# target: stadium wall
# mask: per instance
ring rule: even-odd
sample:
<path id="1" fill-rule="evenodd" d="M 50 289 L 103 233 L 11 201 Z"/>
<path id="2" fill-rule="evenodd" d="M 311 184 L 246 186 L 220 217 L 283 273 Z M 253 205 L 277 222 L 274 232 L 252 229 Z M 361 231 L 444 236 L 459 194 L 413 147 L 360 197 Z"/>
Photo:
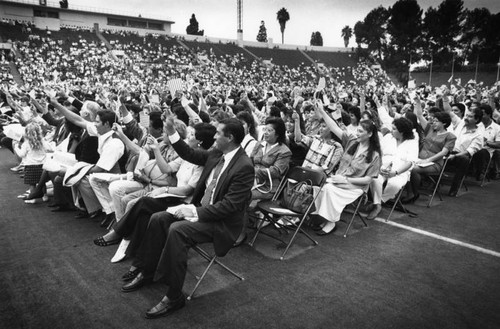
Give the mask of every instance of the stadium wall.
<path id="1" fill-rule="evenodd" d="M 302 45 L 282 44 L 275 44 L 271 42 L 265 43 L 254 41 L 239 41 L 235 39 L 232 39 L 213 37 L 170 33 L 169 35 L 189 41 L 196 41 L 201 43 L 205 42 L 216 43 L 222 43 L 226 44 L 230 43 L 234 44 L 238 44 L 242 46 L 246 46 L 264 48 L 272 48 L 294 50 L 300 49 L 301 50 L 324 52 L 336 52 L 351 53 L 355 53 L 355 49 L 354 51 L 353 48 L 331 47 L 306 46 Z"/>

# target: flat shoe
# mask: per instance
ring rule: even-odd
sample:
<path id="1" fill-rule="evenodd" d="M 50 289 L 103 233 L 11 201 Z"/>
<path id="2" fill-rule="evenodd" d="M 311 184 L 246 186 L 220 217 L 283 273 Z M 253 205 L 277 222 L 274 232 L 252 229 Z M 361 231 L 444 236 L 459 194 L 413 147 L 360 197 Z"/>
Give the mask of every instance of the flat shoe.
<path id="1" fill-rule="evenodd" d="M 32 199 L 26 199 L 25 198 L 24 203 L 29 204 L 38 204 L 43 202 L 41 198 L 36 198 Z"/>
<path id="2" fill-rule="evenodd" d="M 316 225 L 311 227 L 312 230 L 317 232 L 318 231 L 322 230 L 323 226 L 321 225 Z"/>
<path id="3" fill-rule="evenodd" d="M 118 248 L 111 260 L 112 263 L 116 263 L 121 261 L 126 258 L 126 251 L 130 242 L 130 240 L 122 239 Z"/>
<path id="4" fill-rule="evenodd" d="M 328 235 L 334 232 L 337 228 L 337 226 L 335 226 L 331 231 L 327 232 L 322 230 L 322 229 L 315 233 L 317 234 L 315 235 L 322 236 Z"/>
<path id="5" fill-rule="evenodd" d="M 119 238 L 114 240 L 106 241 L 102 235 L 101 237 L 97 238 L 93 241 L 95 245 L 103 247 L 113 245 L 120 243 L 120 241 L 123 239 Z"/>

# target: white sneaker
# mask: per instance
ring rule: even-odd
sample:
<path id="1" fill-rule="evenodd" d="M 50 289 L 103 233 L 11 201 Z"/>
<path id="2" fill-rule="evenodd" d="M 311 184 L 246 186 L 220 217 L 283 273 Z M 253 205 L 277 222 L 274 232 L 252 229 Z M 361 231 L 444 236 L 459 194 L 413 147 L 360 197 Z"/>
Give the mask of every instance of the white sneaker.
<path id="1" fill-rule="evenodd" d="M 27 204 L 38 204 L 42 202 L 40 198 L 34 198 L 36 199 L 25 200 L 23 201 Z"/>
<path id="2" fill-rule="evenodd" d="M 44 194 L 42 198 L 43 203 L 44 202 L 48 202 L 49 200 L 49 196 L 46 194 Z"/>
<path id="3" fill-rule="evenodd" d="M 20 164 L 19 165 L 11 168 L 9 169 L 13 172 L 19 172 L 24 169 L 24 166 Z"/>
<path id="4" fill-rule="evenodd" d="M 130 240 L 128 240 L 122 239 L 121 243 L 119 245 L 117 250 L 115 254 L 112 258 L 111 261 L 112 263 L 116 263 L 122 261 L 126 256 L 125 252 L 130 242 Z"/>

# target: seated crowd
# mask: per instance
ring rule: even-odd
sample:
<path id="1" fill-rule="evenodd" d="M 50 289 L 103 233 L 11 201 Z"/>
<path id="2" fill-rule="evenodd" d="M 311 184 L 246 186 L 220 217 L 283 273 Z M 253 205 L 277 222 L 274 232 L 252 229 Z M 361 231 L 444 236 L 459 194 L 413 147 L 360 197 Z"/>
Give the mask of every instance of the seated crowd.
<path id="1" fill-rule="evenodd" d="M 456 196 L 464 177 L 470 172 L 479 180 L 500 178 L 500 137 L 498 91 L 471 84 L 450 89 L 444 86 L 433 89 L 425 85 L 412 91 L 389 84 L 382 75 L 357 68 L 356 73 L 372 77 L 370 83 L 362 84 L 340 82 L 332 77 L 316 88 L 315 72 L 299 69 L 262 68 L 254 63 L 247 67 L 233 67 L 213 55 L 204 67 L 173 67 L 154 78 L 143 65 L 132 75 L 99 52 L 97 45 L 83 43 L 86 54 L 75 49 L 69 54 L 57 43 L 47 38 L 37 53 L 27 44 L 20 45 L 19 51 L 31 60 L 19 64 L 26 83 L 21 89 L 11 84 L 2 85 L 0 99 L 2 117 L 1 146 L 9 149 L 20 164 L 10 170 L 21 174 L 29 190 L 17 197 L 29 205 L 48 201 L 51 194 L 53 212 L 76 212 L 75 218 L 92 218 L 108 231 L 93 241 L 98 246 L 120 245 L 112 261 L 117 262 L 129 257 L 133 259 L 130 270 L 123 275 L 123 292 L 133 291 L 153 280 L 168 283 L 169 289 L 161 302 L 146 313 L 148 319 L 166 315 L 184 306 L 185 300 L 182 289 L 186 272 L 188 249 L 196 243 L 213 242 L 215 253 L 222 257 L 240 240 L 248 218 L 260 218 L 254 207 L 258 201 L 271 199 L 280 182 L 292 166 L 301 166 L 324 172 L 328 178 L 317 198 L 311 222 L 318 235 L 327 235 L 334 231 L 345 207 L 367 193 L 373 201 L 363 216 L 373 220 L 379 215 L 383 203 L 389 202 L 406 186 L 405 204 L 418 200 L 423 176 L 439 174 L 445 162 L 455 168 L 449 195 Z M 78 72 L 53 74 L 61 62 L 79 61 Z M 167 83 L 169 78 L 181 78 L 185 85 L 173 87 Z M 47 58 L 44 64 L 37 65 L 39 57 Z M 105 70 L 101 75 L 95 65 Z"/>

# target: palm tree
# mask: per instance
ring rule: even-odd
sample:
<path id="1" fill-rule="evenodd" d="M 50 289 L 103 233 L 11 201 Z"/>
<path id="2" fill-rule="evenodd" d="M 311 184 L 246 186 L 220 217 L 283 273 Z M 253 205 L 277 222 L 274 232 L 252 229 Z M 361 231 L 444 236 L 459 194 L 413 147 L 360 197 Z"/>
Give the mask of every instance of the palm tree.
<path id="1" fill-rule="evenodd" d="M 342 34 L 341 34 L 344 40 L 345 47 L 347 48 L 349 43 L 349 40 L 352 36 L 352 28 L 347 25 L 341 30 Z"/>
<path id="2" fill-rule="evenodd" d="M 277 13 L 277 20 L 279 21 L 281 33 L 282 33 L 282 45 L 284 42 L 284 31 L 286 26 L 286 22 L 290 19 L 290 16 L 287 10 L 283 7 Z"/>

